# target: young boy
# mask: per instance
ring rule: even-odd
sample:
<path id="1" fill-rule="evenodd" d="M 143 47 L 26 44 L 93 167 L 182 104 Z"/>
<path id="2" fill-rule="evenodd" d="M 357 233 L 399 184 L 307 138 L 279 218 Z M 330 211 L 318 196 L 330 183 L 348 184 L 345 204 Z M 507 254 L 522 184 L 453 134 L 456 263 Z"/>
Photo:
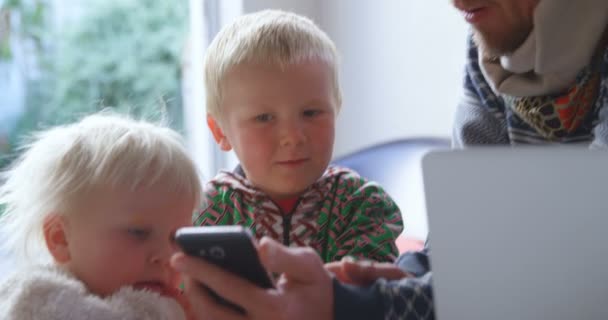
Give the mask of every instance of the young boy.
<path id="1" fill-rule="evenodd" d="M 243 16 L 219 32 L 207 51 L 205 65 L 205 79 L 207 99 L 207 123 L 222 151 L 234 150 L 241 164 L 234 172 L 221 172 L 204 187 L 205 206 L 194 220 L 195 225 L 215 225 L 236 224 L 248 226 L 258 238 L 268 236 L 280 240 L 286 245 L 309 246 L 315 249 L 325 262 L 338 260 L 346 256 L 383 261 L 393 261 L 397 253 L 394 241 L 402 230 L 401 214 L 397 206 L 380 186 L 361 177 L 352 170 L 328 165 L 332 157 L 335 129 L 335 119 L 341 106 L 341 95 L 338 80 L 338 58 L 333 41 L 309 19 L 291 13 L 269 10 Z"/>
<path id="2" fill-rule="evenodd" d="M 169 258 L 176 250 L 172 238 L 176 228 L 191 225 L 191 214 L 198 208 L 201 188 L 196 169 L 183 147 L 180 136 L 170 129 L 113 115 L 102 114 L 89 116 L 77 123 L 44 131 L 31 143 L 6 176 L 6 180 L 0 189 L 0 206 L 5 204 L 6 210 L 0 218 L 0 231 L 7 239 L 5 246 L 16 258 L 17 269 L 0 287 L 0 319 L 162 319 L 171 320 L 186 319 L 185 312 L 178 302 L 178 274 L 169 267 Z"/>

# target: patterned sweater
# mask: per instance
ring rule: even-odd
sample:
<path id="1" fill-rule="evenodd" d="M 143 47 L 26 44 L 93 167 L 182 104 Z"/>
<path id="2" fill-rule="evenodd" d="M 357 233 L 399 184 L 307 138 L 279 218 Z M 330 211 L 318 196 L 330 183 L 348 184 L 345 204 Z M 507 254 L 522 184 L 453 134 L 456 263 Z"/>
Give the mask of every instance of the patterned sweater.
<path id="1" fill-rule="evenodd" d="M 241 225 L 249 227 L 257 239 L 267 236 L 278 240 L 289 246 L 309 246 L 315 249 L 325 262 L 340 260 L 343 256 L 380 261 L 394 261 L 398 252 L 394 241 L 403 229 L 401 214 L 397 206 L 388 194 L 377 184 L 366 180 L 353 171 L 345 168 L 330 166 L 319 179 L 302 194 L 292 212 L 284 212 L 264 193 L 252 185 L 246 178 L 240 167 L 233 172 L 222 171 L 204 187 L 204 197 L 205 203 L 202 210 L 194 216 L 194 224 L 202 226 L 217 225 Z"/>

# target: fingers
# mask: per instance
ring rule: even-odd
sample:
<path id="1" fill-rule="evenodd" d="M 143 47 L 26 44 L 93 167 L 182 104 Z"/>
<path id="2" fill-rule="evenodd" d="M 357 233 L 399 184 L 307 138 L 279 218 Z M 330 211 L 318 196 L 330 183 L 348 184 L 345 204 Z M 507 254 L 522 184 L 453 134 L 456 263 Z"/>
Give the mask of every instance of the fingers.
<path id="1" fill-rule="evenodd" d="M 388 263 L 376 263 L 369 261 L 354 262 L 348 261 L 343 261 L 343 270 L 349 279 L 351 279 L 354 284 L 363 285 L 368 285 L 380 278 L 391 280 L 401 279 L 410 276 L 410 275 L 397 267 L 396 265 Z"/>
<path id="2" fill-rule="evenodd" d="M 328 271 L 324 267 L 322 262 L 314 250 L 310 248 L 288 248 L 273 240 L 265 237 L 260 241 L 258 249 L 261 261 L 270 272 L 280 273 L 290 280 L 303 283 L 309 283 L 317 281 L 321 279 L 330 278 Z"/>
<path id="3" fill-rule="evenodd" d="M 340 261 L 334 261 L 336 262 L 325 263 L 325 268 L 335 276 L 337 280 L 338 280 L 343 283 L 345 283 L 354 284 L 352 280 L 345 271 L 344 268 L 344 263 Z"/>
<path id="4" fill-rule="evenodd" d="M 190 257 L 182 253 L 177 253 L 172 257 L 171 262 L 172 266 L 177 270 L 185 274 L 191 278 L 192 285 L 199 285 L 203 284 L 214 291 L 220 296 L 241 306 L 249 312 L 255 312 L 256 309 L 264 308 L 264 310 L 273 308 L 270 305 L 276 301 L 271 293 L 267 293 L 265 289 L 258 287 L 245 279 L 223 270 L 215 265 L 194 257 Z M 204 300 L 211 304 L 217 305 L 216 301 L 205 299 L 205 297 L 212 298 L 207 295 L 198 294 L 195 298 L 199 298 Z M 204 293 L 204 289 L 198 288 L 194 292 Z M 221 306 L 225 310 L 229 310 L 228 308 Z"/>
<path id="5" fill-rule="evenodd" d="M 359 261 L 357 262 L 347 257 L 338 262 L 332 262 L 325 265 L 326 269 L 335 275 L 338 280 L 344 283 L 359 285 L 367 285 L 372 283 L 379 278 L 383 278 L 391 280 L 404 278 L 412 275 L 401 270 L 395 265 L 388 263 L 376 263 L 372 261 Z"/>
<path id="6" fill-rule="evenodd" d="M 199 282 L 188 277 L 185 282 L 185 292 L 189 300 L 189 310 L 188 308 L 189 319 L 196 320 L 215 320 L 219 319 L 226 320 L 242 320 L 246 318 L 235 311 L 218 304 L 215 300 Z"/>
<path id="7" fill-rule="evenodd" d="M 343 263 L 339 261 L 334 261 L 332 262 L 326 263 L 325 266 L 326 270 L 337 276 L 339 274 L 343 274 L 343 267 L 342 265 Z"/>

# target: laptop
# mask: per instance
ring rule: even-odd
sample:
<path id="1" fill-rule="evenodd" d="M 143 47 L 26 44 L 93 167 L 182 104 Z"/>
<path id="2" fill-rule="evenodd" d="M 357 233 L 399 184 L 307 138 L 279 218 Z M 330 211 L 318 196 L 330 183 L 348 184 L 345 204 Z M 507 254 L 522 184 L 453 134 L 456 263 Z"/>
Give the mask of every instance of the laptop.
<path id="1" fill-rule="evenodd" d="M 430 152 L 422 160 L 423 179 L 430 233 L 431 257 L 436 314 L 438 320 L 459 319 L 552 319 L 608 319 L 608 152 L 555 148 L 486 148 Z"/>

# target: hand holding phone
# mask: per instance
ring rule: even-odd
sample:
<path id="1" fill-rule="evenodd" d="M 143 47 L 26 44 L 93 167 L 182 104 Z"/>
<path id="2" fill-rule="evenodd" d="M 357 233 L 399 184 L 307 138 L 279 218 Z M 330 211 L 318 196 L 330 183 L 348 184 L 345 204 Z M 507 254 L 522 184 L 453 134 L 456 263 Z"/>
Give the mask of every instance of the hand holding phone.
<path id="1" fill-rule="evenodd" d="M 260 262 L 251 232 L 247 229 L 241 226 L 208 226 L 204 227 L 186 227 L 178 229 L 175 235 L 176 241 L 185 253 L 189 255 L 199 257 L 224 269 L 246 279 L 262 288 L 273 288 L 274 285 L 268 273 Z M 246 313 L 242 308 L 222 298 L 212 291 L 208 289 L 213 296 L 217 298 L 220 302 L 229 306 L 242 313 Z"/>

